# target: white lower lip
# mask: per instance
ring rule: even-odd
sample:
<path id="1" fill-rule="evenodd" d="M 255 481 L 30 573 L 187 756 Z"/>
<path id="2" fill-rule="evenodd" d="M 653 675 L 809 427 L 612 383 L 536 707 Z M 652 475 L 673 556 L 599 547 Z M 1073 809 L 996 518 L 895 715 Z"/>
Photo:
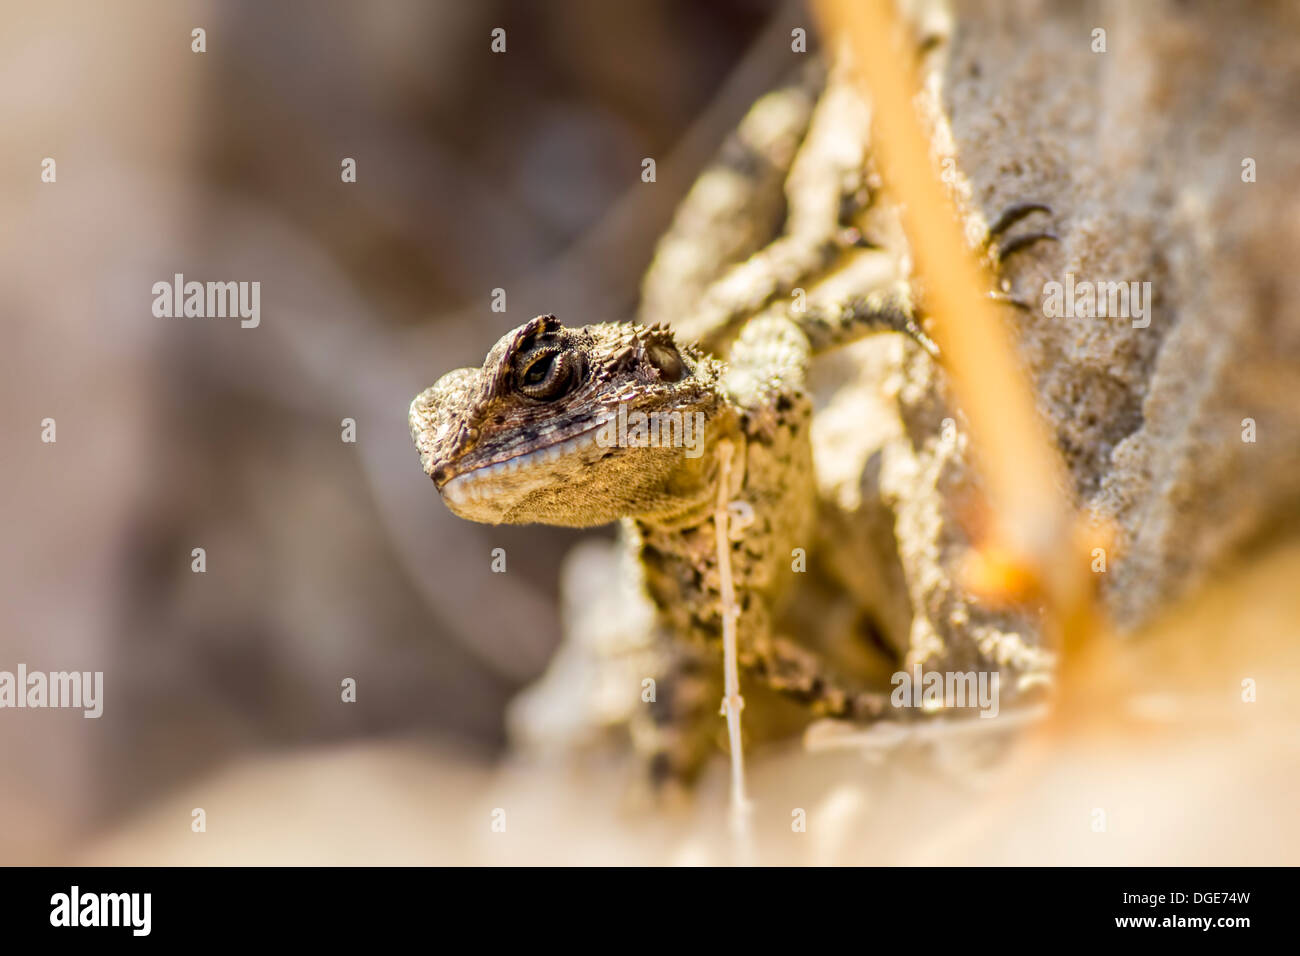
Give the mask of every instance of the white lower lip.
<path id="1" fill-rule="evenodd" d="M 521 455 L 490 465 L 482 466 L 457 476 L 446 483 L 441 490 L 442 495 L 454 504 L 461 504 L 477 501 L 489 495 L 500 478 L 528 472 L 540 466 L 574 454 L 588 446 L 594 446 L 597 440 L 596 434 L 605 422 L 601 422 L 589 429 L 567 440 L 527 454 Z"/>

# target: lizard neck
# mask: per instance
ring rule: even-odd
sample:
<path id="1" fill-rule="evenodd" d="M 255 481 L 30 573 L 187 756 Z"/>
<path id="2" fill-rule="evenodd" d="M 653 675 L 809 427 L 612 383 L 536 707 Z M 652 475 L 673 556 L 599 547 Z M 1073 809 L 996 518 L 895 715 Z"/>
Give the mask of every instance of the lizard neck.
<path id="1" fill-rule="evenodd" d="M 734 488 L 743 482 L 744 439 L 738 410 L 725 398 L 710 421 L 702 454 L 695 458 L 684 458 L 681 466 L 672 473 L 668 483 L 665 505 L 632 517 L 643 529 L 655 531 L 677 531 L 701 525 L 711 520 L 717 504 L 720 471 L 718 450 L 721 442 L 730 442 L 733 449 L 733 463 L 731 469 L 731 482 Z"/>

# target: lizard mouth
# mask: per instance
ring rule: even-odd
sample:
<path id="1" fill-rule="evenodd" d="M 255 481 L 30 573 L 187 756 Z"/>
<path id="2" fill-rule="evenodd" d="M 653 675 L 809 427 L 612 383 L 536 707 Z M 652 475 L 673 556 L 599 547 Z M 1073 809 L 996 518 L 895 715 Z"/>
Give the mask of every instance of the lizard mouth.
<path id="1" fill-rule="evenodd" d="M 543 466 L 577 455 L 598 451 L 602 454 L 613 450 L 600 447 L 598 434 L 607 422 L 602 420 L 573 436 L 532 451 L 476 466 L 449 479 L 439 486 L 440 493 L 452 504 L 464 504 L 489 498 L 504 485 L 517 486 L 527 483 L 527 478 Z"/>

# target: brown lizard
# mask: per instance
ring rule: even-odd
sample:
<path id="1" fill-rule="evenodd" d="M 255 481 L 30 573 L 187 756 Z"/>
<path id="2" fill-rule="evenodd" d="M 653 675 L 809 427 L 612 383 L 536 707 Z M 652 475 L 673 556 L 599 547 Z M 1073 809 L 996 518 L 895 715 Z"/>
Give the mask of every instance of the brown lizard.
<path id="1" fill-rule="evenodd" d="M 717 262 L 699 308 L 680 323 L 706 345 L 695 345 L 663 325 L 605 323 L 565 328 L 553 315 L 540 315 L 500 338 L 481 367 L 452 370 L 411 402 L 409 422 L 423 467 L 454 514 L 478 522 L 586 527 L 620 521 L 655 612 L 657 700 L 634 719 L 634 735 L 656 781 L 690 778 L 716 739 L 724 601 L 716 524 L 720 474 L 728 473 L 730 572 L 735 595 L 738 663 L 749 679 L 824 715 L 860 721 L 910 716 L 889 706 L 887 693 L 865 688 L 794 635 L 777 633 L 776 620 L 793 591 L 794 553 L 816 539 L 817 503 L 810 438 L 812 407 L 807 388 L 808 365 L 816 355 L 879 331 L 901 332 L 933 356 L 936 350 L 922 330 L 906 284 L 893 283 L 834 305 L 791 306 L 784 298 L 796 283 L 828 267 L 843 253 L 866 244 L 848 222 L 866 204 L 865 121 L 853 92 L 832 83 L 810 120 L 806 109 L 755 106 L 797 128 L 785 136 L 749 123 L 701 184 L 738 169 L 785 163 L 791 180 L 812 180 L 821 191 L 792 192 L 786 234 L 733 266 Z M 700 221 L 698 207 L 717 210 L 716 196 L 698 196 L 699 185 L 677 218 Z M 671 301 L 671 283 L 651 270 L 646 292 L 654 301 Z M 1030 204 L 1010 211 L 992 232 L 1000 232 L 1040 207 Z M 795 99 L 809 94 L 806 80 L 782 94 Z M 680 240 L 672 230 L 659 251 Z M 787 148 L 789 139 L 804 144 L 797 154 Z"/>

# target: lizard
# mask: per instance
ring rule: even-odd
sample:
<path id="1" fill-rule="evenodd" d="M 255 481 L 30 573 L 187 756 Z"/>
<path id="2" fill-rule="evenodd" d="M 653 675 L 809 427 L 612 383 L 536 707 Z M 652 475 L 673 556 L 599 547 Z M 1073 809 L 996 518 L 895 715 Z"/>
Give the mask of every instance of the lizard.
<path id="1" fill-rule="evenodd" d="M 646 307 L 694 296 L 698 304 L 669 324 L 604 322 L 568 327 L 551 314 L 537 316 L 498 339 L 481 367 L 452 370 L 412 400 L 407 419 L 423 468 L 452 512 L 474 522 L 589 527 L 617 522 L 640 574 L 640 596 L 652 604 L 652 661 L 661 697 L 632 716 L 633 735 L 654 784 L 691 780 L 715 745 L 724 610 L 715 507 L 724 474 L 731 514 L 729 568 L 735 591 L 738 662 L 748 682 L 768 688 L 811 713 L 860 723 L 910 717 L 797 635 L 781 632 L 779 623 L 796 590 L 793 553 L 825 538 L 814 479 L 809 369 L 816 357 L 878 332 L 901 333 L 928 362 L 938 358 L 907 282 L 888 282 L 868 292 L 798 308 L 784 299 L 797 284 L 829 271 L 840 259 L 873 246 L 854 224 L 873 199 L 865 145 L 868 126 L 855 92 L 832 79 L 813 101 L 808 96 L 823 79 L 812 73 L 782 92 L 786 109 L 762 100 L 685 202 L 645 282 Z M 772 206 L 744 183 L 783 183 L 789 195 L 784 234 L 757 249 L 735 242 L 722 261 L 694 268 L 686 289 L 673 288 L 682 270 L 657 267 L 674 259 L 671 251 L 745 206 Z M 618 415 L 668 423 L 666 434 L 682 438 L 681 422 L 701 421 L 702 448 L 687 449 L 682 441 L 607 440 Z M 1042 206 L 1027 204 L 1011 209 L 989 232 L 990 240 Z M 742 186 L 729 195 L 717 180 L 742 168 L 769 174 L 739 178 Z M 1015 252 L 1045 234 L 1034 234 L 1006 245 Z M 776 115 L 775 132 L 752 118 Z M 711 182 L 713 195 L 699 196 L 701 185 Z"/>

